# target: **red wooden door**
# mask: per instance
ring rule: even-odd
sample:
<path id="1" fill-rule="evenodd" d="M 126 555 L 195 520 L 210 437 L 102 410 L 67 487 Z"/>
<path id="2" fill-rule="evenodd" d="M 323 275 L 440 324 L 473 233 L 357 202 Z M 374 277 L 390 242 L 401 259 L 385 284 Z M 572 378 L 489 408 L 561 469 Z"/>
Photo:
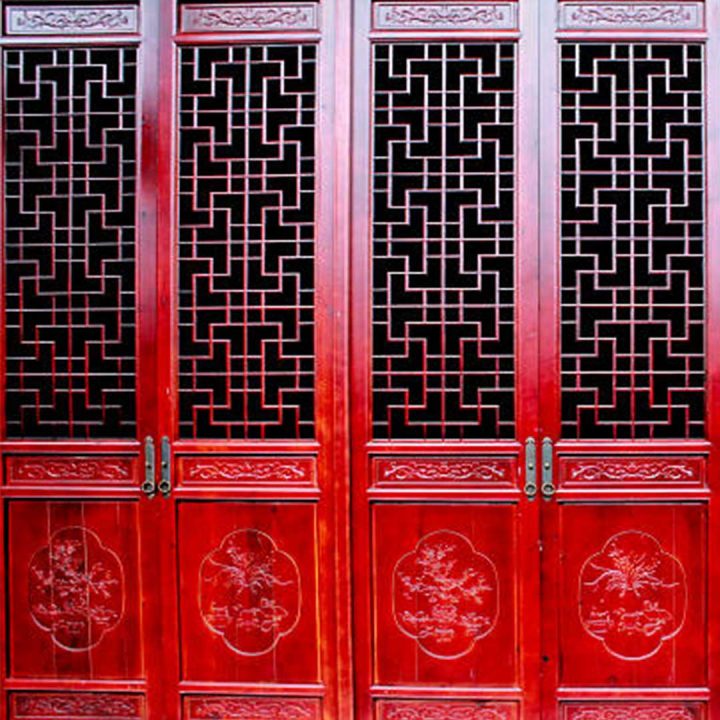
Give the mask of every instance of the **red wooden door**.
<path id="1" fill-rule="evenodd" d="M 535 3 L 369 3 L 356 13 L 355 141 L 358 196 L 354 224 L 353 472 L 356 610 L 355 660 L 358 716 L 365 718 L 562 718 L 566 720 L 713 717 L 711 661 L 717 638 L 713 544 L 714 388 L 717 367 L 712 356 L 716 303 L 713 279 L 716 183 L 713 66 L 717 51 L 717 9 L 712 3 L 560 2 Z"/>
<path id="2" fill-rule="evenodd" d="M 536 441 L 538 422 L 537 369 L 537 86 L 536 9 L 525 3 L 466 5 L 360 3 L 355 14 L 355 178 L 359 190 L 353 223 L 353 522 L 356 617 L 355 662 L 358 718 L 519 718 L 539 715 L 539 504 L 526 498 L 524 486 L 534 483 Z"/>
<path id="3" fill-rule="evenodd" d="M 334 185 L 336 146 L 334 12 L 311 3 L 281 7 L 222 7 L 148 0 L 144 2 L 3 7 L 4 256 L 4 431 L 3 439 L 6 619 L 2 702 L 10 718 L 324 718 L 350 716 L 346 662 L 349 615 L 347 568 L 335 561 L 347 524 L 344 344 L 343 244 L 334 241 L 335 211 L 343 195 L 323 190 Z"/>
<path id="4" fill-rule="evenodd" d="M 4 7 L 2 44 L 3 286 L 2 462 L 3 534 L 3 715 L 12 718 L 71 717 L 145 718 L 152 700 L 155 669 L 163 663 L 155 629 L 159 615 L 158 596 L 152 592 L 157 559 L 151 548 L 157 508 L 144 501 L 144 438 L 155 431 L 157 401 L 154 380 L 155 193 L 152 185 L 153 137 L 140 121 L 149 108 L 147 86 L 154 83 L 154 65 L 143 62 L 142 39 L 152 21 L 152 11 L 142 17 L 134 4 L 98 12 L 22 6 Z"/>
<path id="5" fill-rule="evenodd" d="M 718 9 L 714 3 L 691 2 L 653 6 L 565 2 L 554 15 L 542 15 L 541 53 L 548 61 L 541 85 L 542 300 L 541 429 L 555 447 L 551 461 L 557 493 L 544 512 L 544 704 L 548 715 L 566 718 L 701 718 L 718 716 L 713 657 L 717 656 L 716 564 L 717 416 L 717 361 L 713 339 L 717 334 L 717 125 L 715 68 L 717 63 Z"/>
<path id="6" fill-rule="evenodd" d="M 325 718 L 349 716 L 349 698 L 336 692 L 345 671 L 341 640 L 349 622 L 346 567 L 335 564 L 347 520 L 341 513 L 347 498 L 345 459 L 343 307 L 342 244 L 334 238 L 336 199 L 331 191 L 336 171 L 334 8 L 311 3 L 276 6 L 169 4 L 162 7 L 160 65 L 168 69 L 160 97 L 160 346 L 164 351 L 159 385 L 162 396 L 158 433 L 164 443 L 169 481 L 164 489 L 162 546 L 165 634 L 178 640 L 168 646 L 161 717 L 206 718 Z"/>

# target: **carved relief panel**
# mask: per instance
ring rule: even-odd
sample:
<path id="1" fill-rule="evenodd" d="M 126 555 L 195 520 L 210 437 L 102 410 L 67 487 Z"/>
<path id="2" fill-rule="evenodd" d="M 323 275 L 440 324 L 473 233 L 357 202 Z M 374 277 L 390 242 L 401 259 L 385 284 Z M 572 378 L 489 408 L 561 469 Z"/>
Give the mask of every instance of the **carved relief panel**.
<path id="1" fill-rule="evenodd" d="M 381 701 L 377 703 L 378 720 L 516 720 L 518 717 L 516 705 L 512 703 L 490 702 L 466 702 L 400 701 Z"/>
<path id="2" fill-rule="evenodd" d="M 269 698 L 229 696 L 205 696 L 203 697 L 189 697 L 184 699 L 185 719 L 191 720 L 321 720 L 321 710 L 320 701 L 313 699 L 287 698 Z"/>
<path id="3" fill-rule="evenodd" d="M 477 642 L 492 632 L 497 621 L 498 609 L 498 579 L 496 565 L 485 555 L 476 551 L 471 542 L 465 535 L 449 530 L 440 530 L 424 535 L 413 550 L 399 559 L 393 571 L 393 615 L 398 628 L 416 641 L 427 654 L 437 658 L 457 658 L 471 652 Z"/>
<path id="4" fill-rule="evenodd" d="M 10 588 L 10 663 L 13 675 L 19 677 L 71 677 L 101 679 L 137 678 L 143 674 L 140 653 L 141 623 L 139 605 L 140 589 L 138 571 L 139 546 L 137 504 L 132 502 L 60 501 L 18 501 L 9 503 L 9 537 L 8 572 Z"/>
<path id="5" fill-rule="evenodd" d="M 141 720 L 147 716 L 143 696 L 115 693 L 97 692 L 99 693 L 15 693 L 10 696 L 10 720 L 45 720 L 54 719 L 79 720 L 107 718 L 109 720 Z"/>
<path id="6" fill-rule="evenodd" d="M 563 505 L 560 510 L 562 563 L 559 613 L 560 617 L 562 682 L 569 685 L 663 685 L 668 686 L 702 684 L 706 679 L 706 592 L 705 579 L 707 570 L 705 509 L 702 504 L 643 504 L 623 505 L 613 504 Z"/>
<path id="7" fill-rule="evenodd" d="M 513 506 L 384 504 L 374 509 L 373 574 L 375 578 L 375 670 L 379 683 L 435 683 L 472 684 L 475 676 L 489 683 L 512 683 L 516 670 L 514 625 L 515 621 L 515 520 Z"/>
<path id="8" fill-rule="evenodd" d="M 702 707 L 699 703 L 684 703 L 658 702 L 629 703 L 570 703 L 564 706 L 563 720 L 700 720 L 705 717 Z"/>
<path id="9" fill-rule="evenodd" d="M 211 681 L 280 682 L 312 682 L 318 680 L 316 573 L 315 545 L 316 539 L 316 518 L 314 505 L 310 503 L 287 505 L 276 503 L 200 503 L 182 502 L 179 507 L 180 602 L 182 635 L 182 671 L 184 679 Z"/>

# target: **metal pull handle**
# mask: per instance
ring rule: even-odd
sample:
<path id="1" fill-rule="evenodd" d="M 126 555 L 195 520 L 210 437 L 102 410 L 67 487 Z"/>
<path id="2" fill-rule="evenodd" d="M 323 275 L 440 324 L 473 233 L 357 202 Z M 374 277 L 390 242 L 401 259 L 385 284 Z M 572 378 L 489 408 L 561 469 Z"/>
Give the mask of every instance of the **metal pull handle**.
<path id="1" fill-rule="evenodd" d="M 542 483 L 541 490 L 543 497 L 547 500 L 551 499 L 555 493 L 555 486 L 553 480 L 553 444 L 551 439 L 545 438 L 542 444 Z"/>
<path id="2" fill-rule="evenodd" d="M 529 438 L 526 440 L 525 455 L 525 470 L 526 474 L 525 491 L 526 495 L 531 501 L 534 500 L 537 493 L 537 452 L 535 438 Z"/>
<path id="3" fill-rule="evenodd" d="M 148 436 L 145 440 L 145 478 L 140 488 L 150 500 L 156 495 L 155 464 L 155 449 L 152 437 Z"/>
<path id="4" fill-rule="evenodd" d="M 170 441 L 168 437 L 164 436 L 161 441 L 161 458 L 160 481 L 158 485 L 158 490 L 167 498 L 170 494 L 172 489 L 170 469 Z"/>

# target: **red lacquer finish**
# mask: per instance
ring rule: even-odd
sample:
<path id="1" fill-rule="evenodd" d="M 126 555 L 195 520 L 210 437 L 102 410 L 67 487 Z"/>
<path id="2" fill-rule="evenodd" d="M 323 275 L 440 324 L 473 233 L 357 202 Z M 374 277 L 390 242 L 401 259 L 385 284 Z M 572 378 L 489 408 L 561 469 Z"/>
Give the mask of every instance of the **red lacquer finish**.
<path id="1" fill-rule="evenodd" d="M 0 390 L 0 590 L 0 716 L 11 719 L 222 720 L 710 720 L 720 716 L 720 597 L 718 489 L 720 421 L 720 281 L 717 235 L 720 228 L 720 0 L 82 0 L 2 2 Z"/>

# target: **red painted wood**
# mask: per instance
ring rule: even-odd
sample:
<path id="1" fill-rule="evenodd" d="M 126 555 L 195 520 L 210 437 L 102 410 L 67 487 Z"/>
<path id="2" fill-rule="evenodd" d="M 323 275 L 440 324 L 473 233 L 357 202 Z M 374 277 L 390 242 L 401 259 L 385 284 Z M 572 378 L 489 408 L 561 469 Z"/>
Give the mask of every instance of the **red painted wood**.
<path id="1" fill-rule="evenodd" d="M 133 303 L 135 426 L 125 437 L 92 437 L 75 407 L 73 432 L 33 433 L 31 420 L 14 415 L 12 328 L 0 327 L 5 352 L 0 353 L 2 601 L 0 605 L 0 715 L 12 718 L 229 718 L 273 720 L 708 720 L 720 713 L 717 662 L 720 633 L 717 495 L 720 365 L 711 350 L 720 342 L 718 263 L 718 87 L 711 70 L 702 89 L 706 105 L 705 428 L 688 409 L 687 437 L 643 438 L 635 418 L 618 423 L 609 439 L 568 435 L 563 412 L 559 175 L 561 168 L 559 44 L 703 44 L 708 70 L 720 63 L 719 0 L 641 4 L 630 2 L 369 2 L 185 3 L 144 0 L 96 10 L 17 4 L 0 37 L 2 49 L 138 48 L 136 230 Z M 498 165 L 492 179 L 512 176 L 512 250 L 481 251 L 480 276 L 497 260 L 500 292 L 514 291 L 508 314 L 495 323 L 499 336 L 510 327 L 512 370 L 498 349 L 482 349 L 498 365 L 478 371 L 472 351 L 455 355 L 448 349 L 474 306 L 451 268 L 437 288 L 410 261 L 389 282 L 388 299 L 372 293 L 382 275 L 372 263 L 378 224 L 404 238 L 397 216 L 373 222 L 384 176 L 401 187 L 402 162 L 388 170 L 373 166 L 373 128 L 406 124 L 386 97 L 373 100 L 375 48 L 393 45 L 398 68 L 407 47 L 421 47 L 449 84 L 462 51 L 476 45 L 485 64 L 499 58 L 514 62 L 513 103 L 485 95 L 498 118 L 481 122 L 483 133 L 513 132 L 512 171 Z M 227 76 L 244 105 L 265 117 L 214 124 L 214 209 L 253 201 L 273 183 L 284 188 L 260 221 L 228 221 L 220 211 L 202 228 L 210 193 L 187 190 L 213 173 L 189 162 L 178 136 L 193 111 L 199 133 L 214 123 L 202 111 L 227 101 Z M 297 164 L 287 178 L 270 166 L 229 166 L 270 147 L 292 152 L 271 134 L 252 136 L 283 92 L 315 97 L 284 125 L 287 137 L 313 137 L 312 170 Z M 270 381 L 275 353 L 292 359 L 274 381 L 296 383 L 314 406 L 278 423 L 252 408 L 272 406 L 271 390 L 253 407 L 252 383 Z M 403 351 L 381 351 L 372 309 L 396 313 L 405 291 L 425 293 L 406 304 L 423 312 Z M 475 177 L 472 166 L 457 170 L 450 145 L 428 151 L 430 165 L 410 169 L 406 182 L 426 179 L 428 196 Z M 526 497 L 526 439 L 537 444 L 539 484 L 542 439 L 553 440 L 554 498 Z M 171 493 L 148 499 L 142 492 L 145 437 L 154 441 L 159 482 L 161 438 L 169 437 Z M 409 121 L 411 135 L 456 123 L 457 101 L 446 83 L 440 111 L 425 87 L 412 98 L 430 106 L 426 122 Z M 280 249 L 268 216 L 286 200 L 296 214 L 283 229 L 305 226 L 290 244 L 315 254 L 303 278 L 304 254 Z M 312 334 L 309 351 L 277 340 L 271 285 L 282 282 L 286 327 Z M 226 273 L 223 242 L 252 225 L 247 243 L 269 263 L 259 270 L 245 255 Z M 452 410 L 454 386 L 488 375 L 505 403 L 482 393 Z M 260 354 L 241 367 L 225 360 L 259 328 L 269 329 Z M 213 326 L 215 361 L 193 358 L 187 335 Z M 12 306 L 13 247 L 3 242 L 2 318 Z M 417 360 L 416 334 L 439 328 L 442 352 Z M 314 66 L 314 80 L 298 91 L 292 57 Z M 240 89 L 261 65 L 267 81 L 253 96 Z M 55 367 L 39 389 L 72 389 Z M 426 221 L 409 239 L 431 247 L 434 229 Z M 9 238 L 18 219 L 3 203 L 0 230 Z M 213 261 L 201 270 L 180 263 L 200 259 L 214 241 Z M 297 188 L 315 195 L 307 222 Z M 486 408 L 497 405 L 512 413 L 488 423 Z M 64 338 L 90 323 L 72 314 Z M 269 285 L 231 295 L 263 274 Z M 449 243 L 433 257 L 451 265 L 454 251 Z M 63 243 L 59 222 L 43 242 Z M 216 317 L 207 310 L 233 284 Z M 245 139 L 222 145 L 227 127 Z M 397 311 L 385 339 L 406 322 Z M 220 71 L 209 91 L 207 71 L 212 63 Z M 385 93 L 402 106 L 399 84 Z M 386 399 L 399 386 L 408 400 Z M 437 225 L 450 225 L 451 203 Z M 0 165 L 12 156 L 3 142 Z M 501 276 L 509 257 L 512 279 Z"/>

